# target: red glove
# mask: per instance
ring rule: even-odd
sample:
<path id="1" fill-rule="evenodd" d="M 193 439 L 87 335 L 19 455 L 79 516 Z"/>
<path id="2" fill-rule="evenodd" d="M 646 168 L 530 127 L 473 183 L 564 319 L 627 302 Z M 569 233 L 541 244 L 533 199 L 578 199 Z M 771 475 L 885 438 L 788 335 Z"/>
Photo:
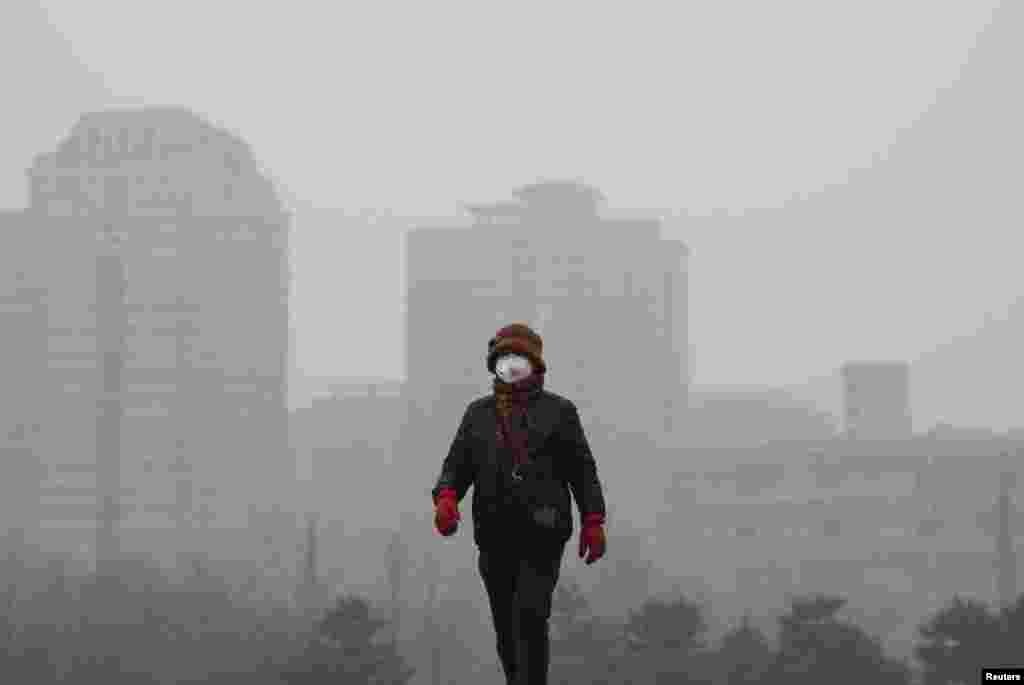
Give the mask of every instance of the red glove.
<path id="1" fill-rule="evenodd" d="M 586 514 L 583 520 L 579 545 L 579 557 L 583 558 L 584 554 L 588 553 L 585 562 L 588 566 L 604 556 L 606 549 L 606 537 L 603 527 L 605 516 L 599 513 Z"/>
<path id="2" fill-rule="evenodd" d="M 457 493 L 454 489 L 446 488 L 440 491 L 435 501 L 435 526 L 439 533 L 444 536 L 449 536 L 455 533 L 458 526 L 458 522 L 461 518 L 458 509 L 458 502 Z"/>

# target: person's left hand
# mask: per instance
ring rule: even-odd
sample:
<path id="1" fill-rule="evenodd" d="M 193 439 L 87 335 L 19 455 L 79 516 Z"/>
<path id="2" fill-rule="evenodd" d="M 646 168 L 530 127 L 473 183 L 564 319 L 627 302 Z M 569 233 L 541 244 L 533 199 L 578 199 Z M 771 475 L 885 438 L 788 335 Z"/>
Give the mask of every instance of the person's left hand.
<path id="1" fill-rule="evenodd" d="M 603 526 L 604 522 L 604 516 L 600 514 L 588 514 L 584 519 L 579 541 L 579 557 L 583 558 L 586 553 L 585 563 L 589 565 L 593 563 L 604 556 L 606 551 L 606 538 Z"/>

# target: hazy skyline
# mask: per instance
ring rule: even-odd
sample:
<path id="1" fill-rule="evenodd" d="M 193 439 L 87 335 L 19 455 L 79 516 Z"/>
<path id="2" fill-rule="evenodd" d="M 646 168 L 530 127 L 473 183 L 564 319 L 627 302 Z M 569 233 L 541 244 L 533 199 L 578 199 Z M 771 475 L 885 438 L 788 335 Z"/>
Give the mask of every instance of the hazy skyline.
<path id="1" fill-rule="evenodd" d="M 296 315 L 299 363 L 309 374 L 401 376 L 401 345 L 377 345 L 370 335 L 354 342 L 344 326 L 370 327 L 382 340 L 401 335 L 401 315 L 392 296 L 399 257 L 387 261 L 396 236 L 302 234 L 303 207 L 383 207 L 403 216 L 452 215 L 461 202 L 503 199 L 517 186 L 540 178 L 579 177 L 603 190 L 613 208 L 666 209 L 702 214 L 774 205 L 842 183 L 852 169 L 868 167 L 901 141 L 949 86 L 954 89 L 976 42 L 983 44 L 997 2 L 812 3 L 729 3 L 631 6 L 561 3 L 558 8 L 520 3 L 514 11 L 466 2 L 432 6 L 255 6 L 240 3 L 155 5 L 20 1 L 9 12 L 5 84 L 14 106 L 5 112 L 15 151 L 0 175 L 0 195 L 11 208 L 23 205 L 22 171 L 33 154 L 51 148 L 83 111 L 107 105 L 181 104 L 240 134 L 296 203 Z M 829 372 L 846 358 L 917 358 L 957 335 L 969 335 L 990 311 L 1001 311 L 1021 290 L 1013 272 L 996 279 L 978 252 L 978 268 L 963 277 L 958 301 L 922 301 L 923 296 L 949 293 L 948 269 L 963 261 L 962 226 L 884 225 L 865 226 L 863 236 L 811 224 L 724 231 L 716 224 L 673 223 L 666 232 L 692 245 L 691 330 L 701 383 L 782 384 Z M 994 230 L 982 245 L 990 255 L 1014 255 L 1016 236 Z M 878 262 L 879 237 L 891 240 L 886 258 Z M 863 258 L 872 260 L 872 279 L 863 278 Z M 45 85 L 21 72 L 27 63 Z M 916 264 L 926 243 L 929 263 Z"/>

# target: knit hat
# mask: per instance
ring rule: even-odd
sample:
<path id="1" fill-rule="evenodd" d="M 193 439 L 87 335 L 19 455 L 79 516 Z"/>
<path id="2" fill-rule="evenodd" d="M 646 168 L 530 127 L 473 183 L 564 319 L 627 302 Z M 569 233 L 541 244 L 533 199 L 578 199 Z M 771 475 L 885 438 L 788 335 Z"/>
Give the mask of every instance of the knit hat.
<path id="1" fill-rule="evenodd" d="M 488 343 L 487 367 L 490 372 L 494 373 L 497 359 L 503 355 L 512 353 L 524 355 L 533 364 L 535 373 L 543 373 L 547 370 L 542 355 L 543 344 L 541 338 L 535 331 L 525 324 L 519 323 L 514 323 L 500 329 Z"/>

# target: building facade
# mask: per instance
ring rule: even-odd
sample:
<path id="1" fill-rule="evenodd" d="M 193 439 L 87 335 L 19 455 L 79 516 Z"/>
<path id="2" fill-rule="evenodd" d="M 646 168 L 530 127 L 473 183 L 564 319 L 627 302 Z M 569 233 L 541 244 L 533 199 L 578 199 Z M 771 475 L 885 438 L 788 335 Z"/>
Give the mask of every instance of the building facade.
<path id="1" fill-rule="evenodd" d="M 687 467 L 679 470 L 665 490 L 670 513 L 652 532 L 660 543 L 651 549 L 657 565 L 671 572 L 705 578 L 715 596 L 711 604 L 726 615 L 737 615 L 748 609 L 761 616 L 783 608 L 786 594 L 828 593 L 848 597 L 851 606 L 867 613 L 866 625 L 909 654 L 917 621 L 957 594 L 996 602 L 994 561 L 1005 567 L 1003 584 L 1021 587 L 1020 567 L 1014 563 L 1024 541 L 1024 511 L 1005 502 L 1000 512 L 1000 486 L 1008 473 L 1021 476 L 1024 443 L 1009 439 L 912 439 L 853 441 L 841 438 L 827 440 L 775 442 L 756 447 L 677 450 L 674 461 Z M 1014 491 L 1003 487 L 1010 503 Z"/>
<path id="2" fill-rule="evenodd" d="M 152 540 L 153 530 L 178 531 L 193 545 L 200 528 L 245 528 L 251 510 L 289 496 L 295 472 L 287 441 L 286 383 L 288 359 L 289 219 L 245 142 L 180 108 L 147 108 L 85 114 L 54 151 L 38 156 L 29 172 L 30 206 L 21 217 L 39 245 L 35 271 L 46 290 L 46 334 L 41 340 L 48 372 L 40 379 L 48 408 L 39 452 L 48 469 L 42 525 L 58 531 L 94 526 L 96 497 L 117 495 L 122 536 Z M 103 392 L 119 401 L 106 424 L 96 410 Z M 115 432 L 116 440 L 98 433 Z"/>

